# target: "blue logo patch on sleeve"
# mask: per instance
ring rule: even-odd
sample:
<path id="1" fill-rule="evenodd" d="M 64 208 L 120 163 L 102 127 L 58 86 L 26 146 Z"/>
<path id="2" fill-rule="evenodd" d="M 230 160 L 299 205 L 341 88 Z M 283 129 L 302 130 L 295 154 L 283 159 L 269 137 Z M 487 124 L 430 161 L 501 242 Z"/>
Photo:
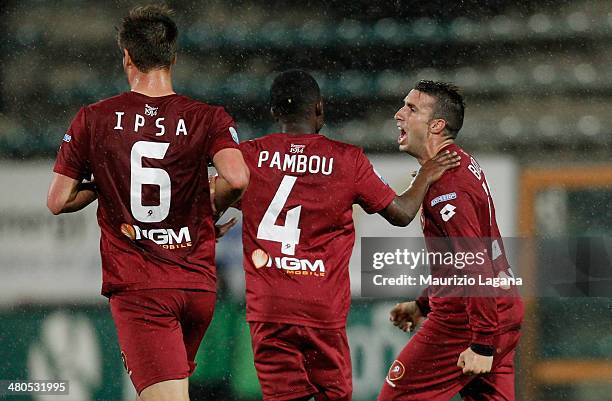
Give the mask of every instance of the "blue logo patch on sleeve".
<path id="1" fill-rule="evenodd" d="M 69 142 L 70 142 L 72 138 L 70 134 L 66 133 L 63 138 L 63 141 L 68 143 Z"/>
<path id="2" fill-rule="evenodd" d="M 452 192 L 447 194 L 441 195 L 435 198 L 431 201 L 431 205 L 432 207 L 437 204 L 443 202 L 444 202 L 458 198 L 456 192 Z"/>

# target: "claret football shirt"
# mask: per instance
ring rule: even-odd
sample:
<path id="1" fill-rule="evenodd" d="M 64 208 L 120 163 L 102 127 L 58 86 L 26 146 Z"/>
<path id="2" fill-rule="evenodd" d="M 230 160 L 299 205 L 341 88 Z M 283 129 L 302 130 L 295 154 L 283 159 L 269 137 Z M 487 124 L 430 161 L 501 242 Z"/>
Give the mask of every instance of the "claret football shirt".
<path id="1" fill-rule="evenodd" d="M 216 291 L 216 278 L 214 261 L 215 239 L 209 193 L 207 166 L 217 151 L 226 148 L 236 148 L 238 139 L 232 118 L 220 107 L 211 106 L 176 94 L 159 97 L 149 97 L 136 92 L 128 92 L 82 108 L 75 117 L 63 139 L 54 168 L 54 172 L 79 180 L 93 176 L 98 189 L 98 220 L 101 230 L 100 244 L 103 272 L 102 293 L 107 296 L 116 291 L 155 288 L 177 288 Z"/>
<path id="2" fill-rule="evenodd" d="M 462 270 L 454 268 L 449 271 L 447 266 L 431 264 L 432 277 L 449 277 L 453 275 L 471 277 L 481 280 L 513 276 L 496 221 L 495 209 L 486 177 L 478 162 L 469 154 L 453 143 L 445 149 L 461 156 L 460 166 L 445 172 L 441 179 L 434 183 L 428 191 L 423 203 L 422 214 L 423 232 L 430 252 L 477 253 L 482 251 L 482 263 L 472 263 Z M 419 298 L 419 305 L 423 308 L 431 310 L 427 316 L 430 320 L 454 332 L 460 330 L 471 333 L 473 343 L 492 345 L 496 334 L 520 327 L 523 315 L 523 305 L 515 287 L 501 288 L 496 291 L 485 291 L 485 286 L 461 286 L 454 288 L 448 286 L 430 287 L 424 297 Z M 448 296 L 458 291 L 463 294 L 459 297 Z"/>
<path id="3" fill-rule="evenodd" d="M 350 304 L 349 261 L 355 238 L 352 211 L 353 204 L 358 204 L 369 213 L 376 213 L 387 207 L 395 197 L 395 192 L 377 175 L 361 148 L 329 139 L 319 134 L 292 135 L 278 133 L 242 143 L 240 147 L 251 172 L 251 182 L 241 201 L 243 216 L 244 267 L 246 276 L 247 320 L 293 324 L 324 328 L 344 328 Z"/>

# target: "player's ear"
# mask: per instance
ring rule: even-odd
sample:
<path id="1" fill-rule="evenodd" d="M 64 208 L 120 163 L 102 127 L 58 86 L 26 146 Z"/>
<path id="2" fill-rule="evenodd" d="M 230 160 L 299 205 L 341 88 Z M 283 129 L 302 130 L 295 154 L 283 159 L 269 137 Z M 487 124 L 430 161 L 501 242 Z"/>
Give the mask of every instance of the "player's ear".
<path id="1" fill-rule="evenodd" d="M 323 100 L 321 99 L 316 103 L 315 108 L 315 113 L 317 117 L 322 116 L 323 116 L 324 113 Z"/>
<path id="2" fill-rule="evenodd" d="M 322 99 L 316 103 L 315 108 L 315 113 L 316 123 L 315 132 L 318 133 L 322 128 L 324 124 L 324 112 L 323 103 Z"/>
<path id="3" fill-rule="evenodd" d="M 446 125 L 446 121 L 443 119 L 435 119 L 430 122 L 429 126 L 430 130 L 433 134 L 440 134 L 445 131 Z"/>
<path id="4" fill-rule="evenodd" d="M 134 65 L 129 54 L 128 50 L 124 48 L 123 51 L 123 64 L 124 68 L 129 67 L 127 66 L 132 66 Z"/>

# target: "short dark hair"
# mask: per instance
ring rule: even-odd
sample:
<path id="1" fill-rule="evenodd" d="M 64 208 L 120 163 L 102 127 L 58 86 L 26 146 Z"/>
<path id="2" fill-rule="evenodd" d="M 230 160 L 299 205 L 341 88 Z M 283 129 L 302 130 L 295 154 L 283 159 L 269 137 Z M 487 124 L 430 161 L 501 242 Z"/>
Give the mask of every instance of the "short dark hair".
<path id="1" fill-rule="evenodd" d="M 463 125 L 464 118 L 465 104 L 462 96 L 458 87 L 450 83 L 427 80 L 421 80 L 415 85 L 414 89 L 427 94 L 436 98 L 436 104 L 434 105 L 432 117 L 446 120 L 446 128 L 449 134 L 452 138 L 456 138 Z"/>
<path id="2" fill-rule="evenodd" d="M 162 5 L 149 5 L 133 8 L 123 20 L 118 30 L 117 40 L 121 50 L 126 49 L 137 68 L 142 72 L 148 72 L 154 69 L 169 68 L 172 64 L 176 55 L 178 32 L 177 26 L 171 18 L 172 10 Z"/>
<path id="3" fill-rule="evenodd" d="M 304 116 L 313 105 L 320 101 L 321 95 L 319 86 L 314 77 L 304 70 L 296 69 L 292 69 L 280 73 L 273 81 L 270 91 L 270 103 L 273 114 L 277 117 L 282 118 L 292 118 Z"/>

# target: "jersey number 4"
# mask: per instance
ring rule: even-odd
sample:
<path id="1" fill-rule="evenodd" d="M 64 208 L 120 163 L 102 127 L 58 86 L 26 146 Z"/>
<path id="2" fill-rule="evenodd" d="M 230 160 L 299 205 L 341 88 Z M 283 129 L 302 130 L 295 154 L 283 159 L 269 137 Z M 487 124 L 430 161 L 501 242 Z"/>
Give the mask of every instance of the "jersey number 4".
<path id="1" fill-rule="evenodd" d="M 133 217 L 140 222 L 155 223 L 163 221 L 169 214 L 171 199 L 171 182 L 170 177 L 166 171 L 162 169 L 142 166 L 142 158 L 163 159 L 170 144 L 166 143 L 139 141 L 133 145 L 130 156 L 130 168 L 131 172 L 130 187 L 130 206 Z M 144 206 L 142 203 L 142 185 L 154 185 L 159 187 L 159 205 L 151 206 Z"/>
<path id="2" fill-rule="evenodd" d="M 290 176 L 284 176 L 279 187 L 265 213 L 258 227 L 257 238 L 281 243 L 281 253 L 287 255 L 295 255 L 295 247 L 299 243 L 301 230 L 298 228 L 301 211 L 301 205 L 293 208 L 287 211 L 284 225 L 277 225 L 276 222 L 282 209 L 286 203 L 290 193 L 298 177 Z"/>

